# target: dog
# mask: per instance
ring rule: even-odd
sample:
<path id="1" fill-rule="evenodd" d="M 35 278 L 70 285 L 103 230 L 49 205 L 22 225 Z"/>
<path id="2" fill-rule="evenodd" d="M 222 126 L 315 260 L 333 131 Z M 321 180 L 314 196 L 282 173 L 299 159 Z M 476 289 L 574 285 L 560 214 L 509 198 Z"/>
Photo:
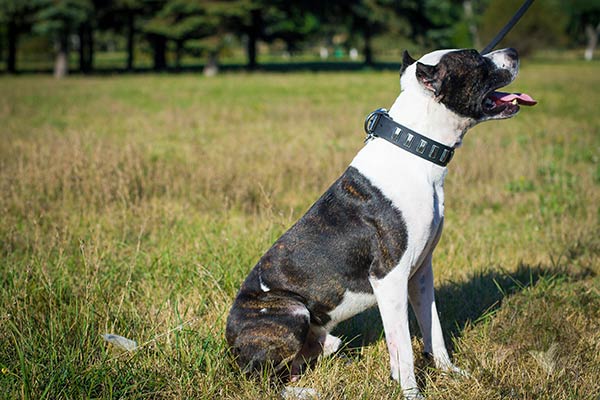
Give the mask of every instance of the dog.
<path id="1" fill-rule="evenodd" d="M 399 381 L 406 398 L 420 398 L 415 377 L 408 318 L 408 304 L 412 306 L 422 333 L 425 353 L 432 356 L 436 367 L 444 371 L 461 372 L 451 361 L 445 345 L 434 297 L 432 253 L 440 238 L 444 222 L 444 184 L 447 168 L 418 155 L 421 149 L 411 152 L 401 148 L 409 139 L 403 138 L 398 145 L 380 137 L 372 137 L 358 153 L 345 171 L 299 220 L 262 256 L 241 286 L 227 319 L 226 339 L 241 369 L 247 373 L 262 371 L 268 366 L 296 381 L 303 366 L 319 356 L 335 353 L 342 341 L 329 333 L 337 324 L 375 305 L 379 308 L 390 358 L 391 378 Z M 536 102 L 527 95 L 496 92 L 516 79 L 520 60 L 515 49 L 507 48 L 483 55 L 474 50 L 440 50 L 427 54 L 417 61 L 404 51 L 401 72 L 401 92 L 386 116 L 399 126 L 398 130 L 407 129 L 442 147 L 453 149 L 459 147 L 467 130 L 480 122 L 513 117 L 519 110 L 519 105 L 531 105 Z M 430 155 L 439 153 L 434 145 L 426 151 Z"/>

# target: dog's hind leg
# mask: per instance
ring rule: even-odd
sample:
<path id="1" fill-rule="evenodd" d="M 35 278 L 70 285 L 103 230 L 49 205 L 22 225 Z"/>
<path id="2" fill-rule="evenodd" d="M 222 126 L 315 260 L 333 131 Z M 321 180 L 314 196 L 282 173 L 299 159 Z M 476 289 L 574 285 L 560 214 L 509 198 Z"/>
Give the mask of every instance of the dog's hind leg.
<path id="1" fill-rule="evenodd" d="M 321 327 L 311 325 L 310 329 L 303 346 L 301 350 L 296 356 L 293 362 L 290 374 L 292 381 L 299 378 L 303 365 L 309 365 L 320 356 L 328 356 L 336 352 L 339 348 L 341 344 L 341 340 L 333 335 L 327 333 L 327 331 Z"/>
<path id="2" fill-rule="evenodd" d="M 279 297 L 265 294 L 259 297 L 251 296 L 239 296 L 235 302 L 227 322 L 226 337 L 238 364 L 245 373 L 252 374 L 261 374 L 268 368 L 277 375 L 285 379 L 287 374 L 293 367 L 293 362 L 301 351 L 306 341 L 309 332 L 310 320 L 310 313 L 304 304 L 296 299 L 285 297 Z"/>

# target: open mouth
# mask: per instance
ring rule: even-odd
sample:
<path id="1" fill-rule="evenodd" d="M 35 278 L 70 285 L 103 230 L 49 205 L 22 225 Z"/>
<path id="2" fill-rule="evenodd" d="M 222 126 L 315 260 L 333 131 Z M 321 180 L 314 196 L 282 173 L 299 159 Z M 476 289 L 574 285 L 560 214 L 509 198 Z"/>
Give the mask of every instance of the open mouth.
<path id="1" fill-rule="evenodd" d="M 537 101 L 533 99 L 530 95 L 523 93 L 509 93 L 496 91 L 492 91 L 484 98 L 483 105 L 484 112 L 489 115 L 504 118 L 510 117 L 516 114 L 520 109 L 519 105 L 530 106 L 537 104 Z"/>

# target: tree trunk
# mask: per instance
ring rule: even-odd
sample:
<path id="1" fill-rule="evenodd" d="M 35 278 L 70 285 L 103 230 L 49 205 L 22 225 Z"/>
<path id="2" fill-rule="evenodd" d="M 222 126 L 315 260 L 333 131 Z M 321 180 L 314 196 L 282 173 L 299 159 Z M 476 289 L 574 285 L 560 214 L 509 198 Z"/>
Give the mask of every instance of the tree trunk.
<path id="1" fill-rule="evenodd" d="M 85 73 L 87 72 L 86 61 L 85 52 L 86 54 L 86 39 L 84 31 L 85 31 L 83 24 L 79 27 L 78 31 L 79 45 L 78 51 L 79 55 L 79 69 L 81 73 Z"/>
<path id="2" fill-rule="evenodd" d="M 150 39 L 151 45 L 153 49 L 153 69 L 156 71 L 161 71 L 165 70 L 167 65 L 166 60 L 166 49 L 167 41 L 166 37 L 159 35 L 154 34 L 150 34 Z"/>
<path id="3" fill-rule="evenodd" d="M 67 33 L 62 33 L 58 41 L 58 48 L 55 61 L 54 70 L 54 77 L 58 79 L 65 77 L 68 73 L 68 55 L 69 51 L 68 42 L 68 37 Z"/>
<path id="4" fill-rule="evenodd" d="M 250 33 L 249 33 L 248 37 L 247 50 L 247 58 L 248 56 L 247 69 L 250 70 L 255 70 L 257 66 L 256 57 L 257 52 L 256 49 L 257 44 L 256 43 L 257 41 L 255 36 Z"/>
<path id="5" fill-rule="evenodd" d="M 92 26 L 90 25 L 87 30 L 86 32 L 87 36 L 88 50 L 86 56 L 86 61 L 87 71 L 89 72 L 93 71 L 94 54 L 95 50 L 94 41 L 94 34 Z"/>
<path id="6" fill-rule="evenodd" d="M 17 27 L 15 22 L 11 20 L 8 24 L 7 32 L 8 40 L 7 70 L 8 72 L 12 74 L 16 73 L 16 60 L 17 46 L 18 34 Z"/>
<path id="7" fill-rule="evenodd" d="M 128 11 L 127 32 L 127 51 L 128 55 L 127 60 L 127 70 L 132 72 L 134 64 L 134 45 L 135 27 L 134 22 L 135 24 L 135 15 L 133 11 Z"/>
<path id="8" fill-rule="evenodd" d="M 587 35 L 588 43 L 585 52 L 585 59 L 590 62 L 593 58 L 593 56 L 598 40 L 598 36 L 600 33 L 600 23 L 594 28 L 590 23 L 585 26 L 586 37 Z"/>
<path id="9" fill-rule="evenodd" d="M 255 70 L 257 67 L 257 43 L 259 34 L 261 17 L 260 10 L 251 10 L 251 25 L 248 30 L 247 55 L 248 59 L 247 68 L 249 70 Z"/>
<path id="10" fill-rule="evenodd" d="M 79 38 L 79 57 L 80 71 L 83 73 L 88 73 L 92 71 L 93 67 L 93 32 L 90 24 L 87 22 L 80 26 L 78 34 Z"/>
<path id="11" fill-rule="evenodd" d="M 217 75 L 218 71 L 218 52 L 214 51 L 215 52 L 211 51 L 209 54 L 208 59 L 203 69 L 203 72 L 204 76 L 211 77 Z"/>
<path id="12" fill-rule="evenodd" d="M 175 60 L 176 70 L 179 71 L 181 70 L 181 60 L 182 58 L 184 41 L 182 40 L 178 40 L 176 41 L 176 45 Z"/>
<path id="13" fill-rule="evenodd" d="M 370 66 L 374 65 L 373 64 L 373 55 L 371 39 L 372 37 L 369 27 L 365 27 L 367 28 L 364 31 L 364 45 L 365 61 L 365 65 Z"/>

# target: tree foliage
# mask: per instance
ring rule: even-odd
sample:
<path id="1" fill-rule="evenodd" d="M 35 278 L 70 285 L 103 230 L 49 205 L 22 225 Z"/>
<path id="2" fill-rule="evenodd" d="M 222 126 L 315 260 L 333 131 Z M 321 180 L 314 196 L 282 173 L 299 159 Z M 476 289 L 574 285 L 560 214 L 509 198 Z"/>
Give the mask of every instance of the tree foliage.
<path id="1" fill-rule="evenodd" d="M 71 33 L 74 33 L 81 24 L 89 18 L 93 11 L 93 5 L 90 0 L 36 0 L 34 4 L 38 10 L 35 16 L 34 30 L 42 34 L 49 35 L 59 40 Z"/>
<path id="2" fill-rule="evenodd" d="M 16 58 L 17 46 L 19 35 L 30 27 L 32 20 L 33 6 L 28 2 L 17 0 L 0 0 L 0 24 L 6 27 L 5 30 L 8 44 L 7 49 L 7 71 L 11 73 L 16 73 Z"/>
<path id="3" fill-rule="evenodd" d="M 92 69 L 96 33 L 101 31 L 125 38 L 127 53 L 127 69 L 133 69 L 135 48 L 144 42 L 151 51 L 155 70 L 165 69 L 168 65 L 167 54 L 175 54 L 175 64 L 179 66 L 183 55 L 203 56 L 216 65 L 218 57 L 227 44 L 234 41 L 245 46 L 249 70 L 258 66 L 258 43 L 284 42 L 288 52 L 293 53 L 307 44 L 331 45 L 362 48 L 365 63 L 370 64 L 375 61 L 374 40 L 381 35 L 403 38 L 419 48 L 470 47 L 490 39 L 521 5 L 521 0 L 307 0 L 5 0 L 0 0 L 0 37 L 5 43 L 0 49 L 6 59 L 7 71 L 15 72 L 19 37 L 28 32 L 47 37 L 57 52 L 57 67 L 61 58 L 64 66 L 72 43 L 79 49 L 81 72 Z M 502 44 L 516 47 L 525 55 L 535 49 L 567 44 L 588 46 L 593 52 L 600 30 L 600 0 L 546 0 L 536 2 Z"/>

